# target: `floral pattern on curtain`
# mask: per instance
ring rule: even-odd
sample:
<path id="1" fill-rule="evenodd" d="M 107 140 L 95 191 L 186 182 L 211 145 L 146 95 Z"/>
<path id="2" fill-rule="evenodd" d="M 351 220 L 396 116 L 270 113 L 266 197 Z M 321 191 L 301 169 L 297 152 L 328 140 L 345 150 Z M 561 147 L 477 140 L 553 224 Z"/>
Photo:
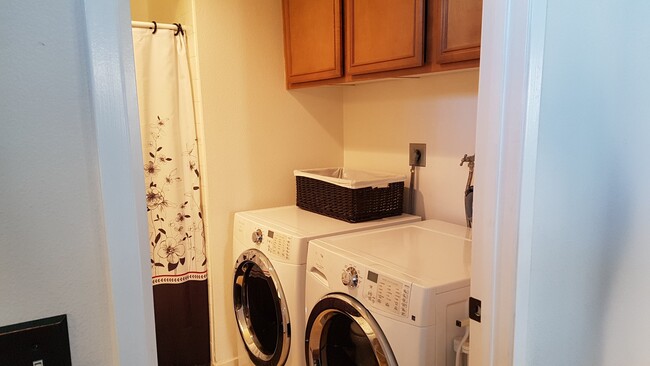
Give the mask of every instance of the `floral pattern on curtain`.
<path id="1" fill-rule="evenodd" d="M 145 175 L 147 210 L 150 231 L 149 235 L 153 284 L 174 283 L 207 278 L 206 266 L 207 262 L 201 207 L 200 184 L 200 175 L 196 141 L 185 141 L 182 150 L 166 143 L 165 139 L 170 133 L 172 121 L 168 118 L 157 116 L 155 120 L 149 123 L 149 135 L 142 138 L 146 143 L 143 147 L 146 162 L 144 166 Z"/>

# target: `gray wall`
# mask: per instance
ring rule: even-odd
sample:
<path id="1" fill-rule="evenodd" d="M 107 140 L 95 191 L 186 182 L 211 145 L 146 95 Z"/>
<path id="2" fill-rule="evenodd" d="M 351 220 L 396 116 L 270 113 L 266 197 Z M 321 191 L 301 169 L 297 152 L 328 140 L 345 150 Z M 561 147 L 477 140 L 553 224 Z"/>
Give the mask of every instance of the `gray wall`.
<path id="1" fill-rule="evenodd" d="M 0 310 L 0 326 L 64 313 L 68 314 L 73 361 L 74 365 L 112 365 L 116 363 L 108 279 L 95 139 L 88 85 L 83 4 L 81 0 L 59 0 L 52 2 L 31 2 L 7 0 L 0 7 L 0 127 Z"/>
<path id="2" fill-rule="evenodd" d="M 650 71 L 647 60 L 650 50 L 650 3 L 642 1 L 572 1 L 549 0 L 540 116 L 529 311 L 528 364 L 563 366 L 590 365 L 647 365 L 650 355 L 647 341 L 650 334 L 650 318 L 645 313 L 645 305 L 650 297 L 650 227 L 649 222 L 650 194 L 646 186 L 650 176 L 647 159 L 650 130 Z"/>

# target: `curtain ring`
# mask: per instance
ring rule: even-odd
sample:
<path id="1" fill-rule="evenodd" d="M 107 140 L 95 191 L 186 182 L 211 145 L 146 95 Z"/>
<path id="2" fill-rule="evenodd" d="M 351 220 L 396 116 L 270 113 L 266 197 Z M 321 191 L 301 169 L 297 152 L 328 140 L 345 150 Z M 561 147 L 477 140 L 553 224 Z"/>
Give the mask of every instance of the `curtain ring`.
<path id="1" fill-rule="evenodd" d="M 174 34 L 175 36 L 179 34 L 179 33 L 184 36 L 184 31 L 181 24 L 179 23 L 173 23 L 176 27 L 177 25 L 177 30 Z"/>
<path id="2" fill-rule="evenodd" d="M 152 22 L 154 25 L 154 29 L 152 33 L 153 34 L 155 34 L 157 31 L 157 25 L 156 21 L 152 21 Z"/>

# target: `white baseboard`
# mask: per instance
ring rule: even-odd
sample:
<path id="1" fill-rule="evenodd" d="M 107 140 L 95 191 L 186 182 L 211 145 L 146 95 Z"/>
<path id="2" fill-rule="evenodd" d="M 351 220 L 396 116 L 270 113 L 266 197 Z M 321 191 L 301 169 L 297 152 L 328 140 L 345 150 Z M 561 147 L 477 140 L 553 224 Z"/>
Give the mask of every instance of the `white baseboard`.
<path id="1" fill-rule="evenodd" d="M 227 360 L 222 360 L 212 365 L 215 366 L 238 366 L 238 358 L 237 357 Z"/>

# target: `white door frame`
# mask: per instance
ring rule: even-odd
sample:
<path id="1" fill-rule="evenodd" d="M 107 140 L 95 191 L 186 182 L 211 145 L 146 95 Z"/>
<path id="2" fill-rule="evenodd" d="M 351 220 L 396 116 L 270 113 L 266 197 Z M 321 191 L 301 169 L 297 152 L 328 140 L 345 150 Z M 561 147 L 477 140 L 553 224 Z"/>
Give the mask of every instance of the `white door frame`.
<path id="1" fill-rule="evenodd" d="M 472 295 L 483 300 L 481 325 L 472 321 L 472 366 L 525 364 L 526 332 L 532 215 L 539 107 L 545 26 L 546 0 L 484 0 L 483 26 L 476 151 L 476 202 L 474 234 Z M 143 189 L 144 185 L 130 20 L 130 3 L 126 0 L 84 0 L 91 73 L 90 77 L 97 136 L 114 319 L 116 352 L 122 365 L 157 365 L 156 356 L 152 292 Z"/>
<path id="2" fill-rule="evenodd" d="M 537 153 L 538 128 L 546 18 L 546 0 L 484 0 L 478 107 L 477 114 L 475 217 L 473 232 L 472 271 L 472 296 L 482 300 L 482 323 L 471 322 L 471 341 L 470 366 L 526 365 L 527 315 L 528 311 L 534 193 Z"/>
<path id="3" fill-rule="evenodd" d="M 143 166 L 135 78 L 135 70 L 130 20 L 130 3 L 126 0 L 84 0 L 90 69 L 91 96 L 93 101 L 93 114 L 96 127 L 103 207 L 106 235 L 114 328 L 114 342 L 120 365 L 157 365 L 149 246 L 145 204 Z"/>

